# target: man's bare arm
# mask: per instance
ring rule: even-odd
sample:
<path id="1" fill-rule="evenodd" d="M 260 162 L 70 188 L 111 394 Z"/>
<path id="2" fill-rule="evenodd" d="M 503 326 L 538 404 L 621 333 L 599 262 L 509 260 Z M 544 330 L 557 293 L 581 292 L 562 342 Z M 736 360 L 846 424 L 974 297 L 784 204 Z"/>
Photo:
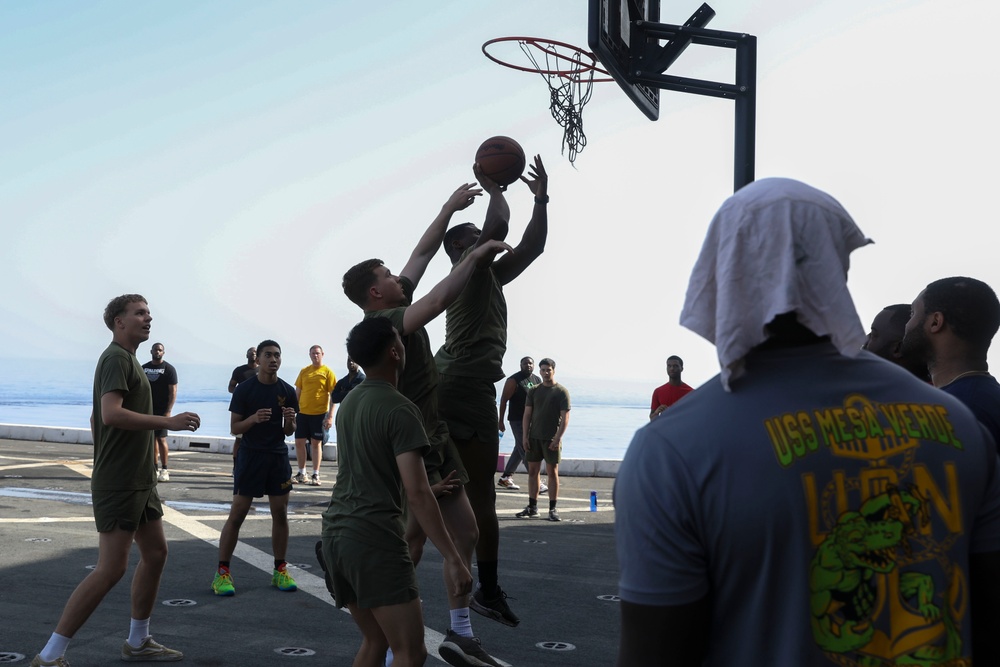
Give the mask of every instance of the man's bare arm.
<path id="1" fill-rule="evenodd" d="M 496 240 L 505 241 L 509 230 L 510 209 L 505 197 L 503 188 L 483 173 L 477 162 L 473 167 L 474 174 L 485 192 L 489 195 L 489 201 L 482 229 L 476 245 L 484 243 L 490 240 Z"/>
<path id="2" fill-rule="evenodd" d="M 499 406 L 498 428 L 502 432 L 506 430 L 505 422 L 504 418 L 509 400 L 513 395 L 516 389 L 516 383 L 513 378 L 508 378 L 502 390 Z"/>
<path id="3" fill-rule="evenodd" d="M 508 245 L 499 241 L 490 241 L 476 248 L 424 296 L 419 299 L 404 311 L 402 336 L 418 330 L 443 312 L 461 293 L 479 262 L 490 262 L 498 253 L 511 250 Z"/>
<path id="4" fill-rule="evenodd" d="M 399 275 L 407 278 L 416 286 L 422 277 L 430 261 L 441 247 L 449 223 L 453 214 L 470 206 L 482 192 L 474 183 L 465 183 L 455 190 L 443 206 L 440 212 L 430 224 L 414 248 L 409 259 Z"/>
<path id="5" fill-rule="evenodd" d="M 445 559 L 445 577 L 450 593 L 456 596 L 468 594 L 472 587 L 472 578 L 450 536 L 441 515 L 439 506 L 429 484 L 422 457 L 416 450 L 397 455 L 396 460 L 407 499 L 408 508 L 417 520 L 421 528 Z"/>
<path id="6" fill-rule="evenodd" d="M 200 418 L 196 413 L 186 412 L 171 416 L 165 416 L 149 415 L 135 412 L 124 407 L 124 395 L 116 390 L 101 395 L 101 417 L 104 425 L 125 430 L 148 430 L 167 429 L 176 431 L 185 430 L 195 430 L 200 424 Z"/>
<path id="7" fill-rule="evenodd" d="M 559 445 L 568 426 L 569 418 L 569 410 L 560 410 L 560 422 L 555 435 L 550 443 L 549 448 L 554 450 L 558 449 Z"/>
<path id="8" fill-rule="evenodd" d="M 535 199 L 532 216 L 520 241 L 512 253 L 497 260 L 493 267 L 494 273 L 501 284 L 506 285 L 520 275 L 534 261 L 543 253 L 547 237 L 547 175 L 539 155 L 536 155 L 530 173 L 531 179 L 522 176 L 521 180 L 527 184 Z"/>
<path id="9" fill-rule="evenodd" d="M 616 667 L 652 666 L 668 667 L 696 667 L 702 664 L 708 645 L 710 614 L 710 600 L 707 596 L 694 603 L 676 606 L 648 606 L 621 601 L 620 605 L 621 617 L 620 644 Z"/>

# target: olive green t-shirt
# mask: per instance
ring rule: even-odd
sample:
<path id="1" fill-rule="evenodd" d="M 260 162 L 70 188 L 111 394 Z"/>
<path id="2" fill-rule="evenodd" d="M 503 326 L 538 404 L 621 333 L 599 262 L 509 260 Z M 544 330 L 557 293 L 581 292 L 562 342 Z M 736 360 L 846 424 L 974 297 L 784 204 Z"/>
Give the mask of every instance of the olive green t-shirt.
<path id="1" fill-rule="evenodd" d="M 433 433 L 438 427 L 439 415 L 436 389 L 439 381 L 438 371 L 432 357 L 428 334 L 423 327 L 411 332 L 404 333 L 403 323 L 405 310 L 412 301 L 414 286 L 408 277 L 401 277 L 401 281 L 408 305 L 365 313 L 365 318 L 376 317 L 387 317 L 400 334 L 406 353 L 406 364 L 398 383 L 398 391 L 417 406 L 422 416 L 426 432 Z"/>
<path id="2" fill-rule="evenodd" d="M 507 307 L 501 285 L 491 266 L 477 268 L 458 297 L 446 310 L 446 327 L 445 342 L 435 356 L 438 371 L 443 374 L 467 377 L 485 378 L 495 382 L 503 378 L 502 361 L 506 351 L 507 329 Z M 463 261 L 475 247 L 470 247 L 462 255 L 459 261 Z"/>
<path id="3" fill-rule="evenodd" d="M 338 457 L 338 472 L 330 503 L 323 514 L 322 536 L 327 537 L 347 536 L 374 547 L 388 549 L 405 548 L 403 514 L 403 489 L 396 458 L 399 454 L 416 450 L 422 455 L 430 448 L 419 413 L 413 404 L 387 382 L 367 379 L 347 395 L 336 414 Z"/>
<path id="4" fill-rule="evenodd" d="M 560 384 L 556 383 L 549 388 L 543 384 L 533 388 L 528 392 L 525 405 L 532 408 L 531 422 L 529 428 L 529 438 L 541 440 L 551 440 L 555 435 L 560 425 L 562 410 L 570 411 L 570 396 L 568 390 Z"/>
<path id="5" fill-rule="evenodd" d="M 91 482 L 91 490 L 140 490 L 152 488 L 155 484 L 154 439 L 152 430 L 127 430 L 103 425 L 100 397 L 112 391 L 123 394 L 123 408 L 141 414 L 152 415 L 152 395 L 149 382 L 136 356 L 115 343 L 111 343 L 99 359 L 95 372 L 93 394 L 94 442 L 94 465 Z"/>

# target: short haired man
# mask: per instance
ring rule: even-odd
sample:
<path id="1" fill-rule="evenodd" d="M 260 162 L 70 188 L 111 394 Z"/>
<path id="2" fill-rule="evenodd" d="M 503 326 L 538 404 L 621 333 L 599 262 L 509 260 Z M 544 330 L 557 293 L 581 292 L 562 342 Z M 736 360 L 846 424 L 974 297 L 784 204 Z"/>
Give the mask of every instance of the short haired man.
<path id="1" fill-rule="evenodd" d="M 481 191 L 465 183 L 454 192 L 418 242 L 399 276 L 394 276 L 380 259 L 370 259 L 355 265 L 344 274 L 343 285 L 345 294 L 364 311 L 366 317 L 387 317 L 398 331 L 404 344 L 407 362 L 401 373 L 397 389 L 420 409 L 430 448 L 424 456 L 424 465 L 448 530 L 469 570 L 479 533 L 473 512 L 463 486 L 468 478 L 446 424 L 439 416 L 437 391 L 439 379 L 425 325 L 444 311 L 457 297 L 478 265 L 491 262 L 497 254 L 511 248 L 500 241 L 491 241 L 478 247 L 425 295 L 413 302 L 414 291 L 430 260 L 441 245 L 448 222 L 454 213 L 471 205 Z M 451 630 L 462 636 L 473 637 L 469 609 L 469 596 L 448 591 Z M 416 565 L 420 562 L 426 537 L 419 522 L 410 514 L 405 535 L 411 558 Z M 454 662 L 450 664 L 476 664 L 471 658 L 466 662 Z"/>
<path id="2" fill-rule="evenodd" d="M 441 411 L 469 477 L 466 489 L 479 531 L 476 553 L 479 584 L 470 605 L 473 610 L 508 626 L 516 626 L 520 620 L 510 609 L 499 583 L 499 526 L 496 510 L 496 490 L 494 475 L 499 454 L 499 435 L 496 427 L 496 382 L 504 377 L 502 365 L 507 340 L 507 308 L 503 288 L 519 276 L 543 253 L 547 237 L 548 177 L 540 157 L 536 154 L 528 176 L 521 177 L 534 200 L 531 217 L 518 244 L 511 253 L 478 267 L 459 296 L 447 309 L 444 343 L 434 357 L 441 379 L 438 391 Z M 508 233 L 510 213 L 503 188 L 487 177 L 476 163 L 474 173 L 490 199 L 481 230 L 472 223 L 458 224 L 447 231 L 444 240 L 444 247 L 454 267 L 479 246 L 490 241 L 503 241 Z"/>
<path id="3" fill-rule="evenodd" d="M 296 395 L 299 401 L 295 438 L 295 443 L 298 472 L 292 480 L 296 483 L 318 486 L 321 482 L 319 473 L 322 457 L 321 449 L 325 439 L 325 434 L 332 427 L 334 407 L 329 398 L 336 385 L 336 377 L 333 371 L 323 363 L 324 352 L 321 346 L 313 345 L 308 352 L 312 363 L 301 369 L 295 381 Z M 313 470 L 311 477 L 305 478 L 305 468 L 307 456 L 306 446 L 310 448 Z"/>
<path id="4" fill-rule="evenodd" d="M 570 397 L 567 389 L 555 381 L 555 361 L 546 357 L 538 363 L 542 383 L 528 391 L 522 422 L 522 435 L 528 467 L 529 483 L 529 501 L 527 507 L 515 515 L 520 518 L 538 517 L 537 500 L 539 494 L 541 461 L 545 460 L 548 479 L 549 521 L 561 521 L 557 506 L 559 485 L 558 468 L 561 458 L 562 440 L 569 423 Z"/>
<path id="5" fill-rule="evenodd" d="M 651 421 L 694 389 L 681 380 L 681 375 L 683 371 L 683 361 L 678 355 L 671 355 L 666 362 L 666 368 L 668 376 L 668 382 L 655 389 L 652 396 L 650 415 Z"/>
<path id="6" fill-rule="evenodd" d="M 233 370 L 228 387 L 228 391 L 232 394 L 239 383 L 256 375 L 258 366 L 256 352 L 256 348 L 250 347 L 246 352 L 247 363 L 237 367 Z M 241 435 L 235 435 L 235 440 L 232 452 L 232 456 L 235 462 L 241 440 Z"/>
<path id="7" fill-rule="evenodd" d="M 240 529 L 255 499 L 267 495 L 271 520 L 271 537 L 274 561 L 271 585 L 282 591 L 297 591 L 295 580 L 287 573 L 286 555 L 289 533 L 287 510 L 289 495 L 292 487 L 291 472 L 285 438 L 293 434 L 298 403 L 294 388 L 276 375 L 281 365 L 281 347 L 274 340 L 264 340 L 256 347 L 259 366 L 256 376 L 240 383 L 234 391 L 230 405 L 232 433 L 243 436 L 234 467 L 233 499 L 230 512 L 219 537 L 219 565 L 212 584 L 213 593 L 220 596 L 231 596 L 235 594 L 234 580 L 231 574 L 231 561 L 239 536 Z"/>
<path id="8" fill-rule="evenodd" d="M 129 661 L 175 661 L 183 659 L 183 653 L 157 644 L 150 635 L 149 622 L 167 556 L 168 548 L 162 525 L 162 508 L 156 488 L 152 432 L 157 429 L 195 431 L 201 423 L 198 414 L 186 412 L 168 417 L 153 415 L 150 385 L 136 357 L 137 347 L 149 338 L 152 317 L 146 300 L 139 294 L 125 294 L 110 300 L 104 312 L 104 322 L 113 334 L 112 341 L 99 358 L 94 378 L 91 428 L 94 444 L 94 462 L 91 480 L 93 509 L 99 537 L 97 564 L 72 593 L 47 644 L 31 661 L 31 667 L 68 667 L 64 655 L 71 639 L 126 572 L 132 543 L 139 547 L 140 559 L 131 586 L 131 623 L 128 637 L 121 650 L 121 659 Z"/>
<path id="9" fill-rule="evenodd" d="M 661 664 L 742 667 L 857 665 L 998 664 L 996 630 L 1000 616 L 995 597 L 1000 586 L 1000 480 L 997 457 L 987 434 L 960 402 L 860 349 L 865 335 L 846 284 L 850 252 L 870 242 L 834 198 L 793 179 L 771 178 L 750 183 L 728 199 L 713 219 L 689 284 L 680 323 L 715 344 L 722 373 L 637 432 L 621 464 L 614 491 L 622 623 L 618 666 Z"/>
<path id="10" fill-rule="evenodd" d="M 151 361 L 141 365 L 150 383 L 153 402 L 153 415 L 170 416 L 176 400 L 178 380 L 176 370 L 169 362 L 164 361 L 165 348 L 162 343 L 155 343 L 151 349 Z M 168 461 L 168 448 L 166 440 L 167 428 L 154 430 L 155 450 L 159 457 L 160 465 L 157 474 L 157 482 L 169 482 Z"/>
<path id="11" fill-rule="evenodd" d="M 348 608 L 362 634 L 362 643 L 355 660 L 355 665 L 381 665 L 390 646 L 395 666 L 423 665 L 427 656 L 424 644 L 424 629 L 416 576 L 404 536 L 403 503 L 404 493 L 408 510 L 443 556 L 446 588 L 454 596 L 469 595 L 473 578 L 449 534 L 425 472 L 423 456 L 430 448 L 419 409 L 396 388 L 406 362 L 406 348 L 388 318 L 371 317 L 354 326 L 348 338 L 348 351 L 369 371 L 366 380 L 349 393 L 337 415 L 338 473 L 329 507 L 323 512 L 322 554 L 337 605 Z M 449 631 L 441 647 L 442 655 L 485 655 L 478 643 Z M 481 659 L 475 662 L 454 662 L 450 664 L 497 664 Z"/>
<path id="12" fill-rule="evenodd" d="M 510 423 L 514 444 L 511 454 L 497 483 L 500 487 L 515 490 L 521 488 L 510 479 L 524 459 L 522 421 L 527 392 L 541 383 L 541 378 L 533 373 L 535 361 L 530 357 L 523 357 L 520 362 L 520 370 L 507 378 L 501 393 L 499 408 L 498 429 L 500 433 L 506 432 L 505 415 Z"/>
<path id="13" fill-rule="evenodd" d="M 987 353 L 993 337 L 1000 326 L 1000 304 L 993 289 L 984 282 L 969 277 L 952 277 L 931 282 L 917 297 L 911 306 L 912 315 L 906 324 L 902 352 L 925 362 L 934 385 L 962 401 L 990 431 L 996 444 L 1000 447 L 1000 383 L 988 372 Z"/>
<path id="14" fill-rule="evenodd" d="M 908 304 L 894 304 L 886 307 L 876 315 L 872 322 L 868 335 L 862 348 L 871 352 L 908 370 L 917 377 L 927 382 L 931 382 L 926 363 L 922 359 L 904 355 L 902 348 L 902 342 L 905 331 L 905 326 L 910 317 L 912 307 Z"/>
<path id="15" fill-rule="evenodd" d="M 346 364 L 348 370 L 348 374 L 338 379 L 330 398 L 331 404 L 337 404 L 341 403 L 350 391 L 362 383 L 366 378 L 366 374 L 352 358 L 348 356 Z"/>

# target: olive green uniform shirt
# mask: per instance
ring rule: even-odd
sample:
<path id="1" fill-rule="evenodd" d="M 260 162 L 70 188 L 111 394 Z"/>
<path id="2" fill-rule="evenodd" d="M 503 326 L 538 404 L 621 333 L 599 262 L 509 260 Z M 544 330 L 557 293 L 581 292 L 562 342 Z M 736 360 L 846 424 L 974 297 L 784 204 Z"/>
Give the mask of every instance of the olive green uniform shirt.
<path id="1" fill-rule="evenodd" d="M 568 390 L 556 382 L 553 386 L 538 385 L 528 392 L 526 400 L 526 407 L 532 407 L 531 422 L 529 426 L 529 438 L 546 441 L 551 440 L 555 435 L 561 423 L 561 410 L 570 411 L 570 396 Z"/>

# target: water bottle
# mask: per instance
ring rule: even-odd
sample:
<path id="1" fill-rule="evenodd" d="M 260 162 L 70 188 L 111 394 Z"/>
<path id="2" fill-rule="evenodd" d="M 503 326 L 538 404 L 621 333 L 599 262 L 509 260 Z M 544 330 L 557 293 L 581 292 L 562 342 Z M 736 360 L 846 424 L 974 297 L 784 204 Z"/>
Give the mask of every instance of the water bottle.
<path id="1" fill-rule="evenodd" d="M 597 490 L 592 490 L 590 494 L 590 512 L 597 512 Z"/>

